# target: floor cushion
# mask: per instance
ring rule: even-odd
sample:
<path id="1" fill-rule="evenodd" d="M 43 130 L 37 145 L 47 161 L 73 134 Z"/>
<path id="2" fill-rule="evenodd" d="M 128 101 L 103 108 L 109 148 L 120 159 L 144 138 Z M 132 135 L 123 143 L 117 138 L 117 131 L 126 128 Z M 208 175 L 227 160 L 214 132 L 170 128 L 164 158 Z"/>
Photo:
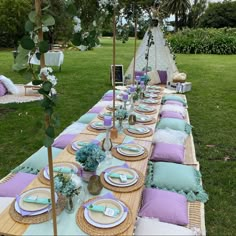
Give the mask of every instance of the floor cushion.
<path id="1" fill-rule="evenodd" d="M 0 81 L 0 96 L 5 96 L 3 95 L 7 94 L 7 90 L 3 83 Z"/>
<path id="2" fill-rule="evenodd" d="M 164 111 L 169 111 L 176 112 L 182 115 L 182 117 L 185 117 L 186 115 L 186 111 L 185 107 L 181 106 L 177 106 L 172 104 L 165 104 L 161 106 L 160 113 L 162 113 Z"/>
<path id="3" fill-rule="evenodd" d="M 191 236 L 196 234 L 191 230 L 185 227 L 173 224 L 161 222 L 157 219 L 153 218 L 146 218 L 148 217 L 141 218 L 139 217 L 136 222 L 136 225 L 134 235 L 141 235 L 145 236 L 150 235 L 155 235 L 164 236 L 162 235 L 171 236 L 177 235 L 182 236 Z"/>
<path id="4" fill-rule="evenodd" d="M 0 197 L 0 215 L 15 199 L 15 197 Z"/>
<path id="5" fill-rule="evenodd" d="M 166 84 L 167 82 L 167 71 L 163 70 L 157 70 L 157 72 L 158 72 L 161 83 L 162 84 Z"/>
<path id="6" fill-rule="evenodd" d="M 97 118 L 97 113 L 87 113 L 83 115 L 78 119 L 78 122 L 86 124 L 90 123 L 96 116 Z"/>
<path id="7" fill-rule="evenodd" d="M 185 107 L 187 104 L 186 100 L 182 97 L 181 96 L 173 95 L 166 95 L 162 97 L 162 104 L 163 104 L 167 101 L 169 100 L 181 102 Z"/>
<path id="8" fill-rule="evenodd" d="M 60 135 L 65 134 L 78 134 L 80 133 L 86 128 L 87 124 L 81 123 L 77 121 L 73 123 L 63 130 Z"/>
<path id="9" fill-rule="evenodd" d="M 141 206 L 140 210 L 138 214 L 141 217 L 150 217 L 157 218 L 161 221 L 163 222 L 181 225 L 187 225 L 189 221 L 188 220 L 188 208 L 187 201 L 186 197 L 180 194 L 168 191 L 161 190 L 149 188 L 145 188 L 142 195 L 142 199 Z"/>
<path id="10" fill-rule="evenodd" d="M 21 193 L 36 177 L 37 179 L 37 175 L 26 173 L 22 173 L 20 172 L 16 174 L 11 178 L 7 181 L 3 183 L 0 183 L 0 196 L 3 197 L 15 197 L 16 195 Z"/>
<path id="11" fill-rule="evenodd" d="M 61 135 L 56 139 L 52 145 L 54 147 L 58 148 L 63 149 L 74 140 L 77 135 L 78 134 L 63 134 Z"/>
<path id="12" fill-rule="evenodd" d="M 89 113 L 99 113 L 103 111 L 104 107 L 102 106 L 95 106 L 91 108 L 88 112 Z"/>
<path id="13" fill-rule="evenodd" d="M 13 94 L 17 94 L 19 92 L 18 89 L 10 79 L 2 75 L 0 75 L 0 80 L 4 85 L 9 93 Z"/>
<path id="14" fill-rule="evenodd" d="M 183 120 L 184 118 L 185 117 L 181 114 L 175 111 L 163 111 L 161 112 L 160 113 L 160 117 L 163 118 L 172 118 L 179 119 Z"/>

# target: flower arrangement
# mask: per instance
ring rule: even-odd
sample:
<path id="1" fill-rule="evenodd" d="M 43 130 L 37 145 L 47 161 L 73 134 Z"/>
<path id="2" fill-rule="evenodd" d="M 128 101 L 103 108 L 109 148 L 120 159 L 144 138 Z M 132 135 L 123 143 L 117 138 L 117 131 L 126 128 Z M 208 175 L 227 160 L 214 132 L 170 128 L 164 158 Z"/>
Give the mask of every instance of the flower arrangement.
<path id="1" fill-rule="evenodd" d="M 115 118 L 116 116 L 117 120 L 123 120 L 127 118 L 128 114 L 127 110 L 123 109 L 124 108 L 119 108 L 115 113 Z"/>
<path id="2" fill-rule="evenodd" d="M 97 168 L 100 162 L 102 162 L 105 158 L 105 154 L 98 145 L 94 144 L 95 143 L 91 143 L 89 144 L 84 146 L 76 152 L 76 161 L 78 161 L 82 166 L 85 171 L 96 171 Z"/>
<path id="3" fill-rule="evenodd" d="M 74 177 L 68 175 L 64 175 L 61 173 L 60 173 L 56 175 L 54 179 L 54 183 L 56 192 L 60 192 L 63 195 L 67 197 L 71 197 L 72 196 L 77 195 L 80 193 L 81 181 L 77 181 L 79 180 L 77 178 L 76 181 L 73 179 Z"/>

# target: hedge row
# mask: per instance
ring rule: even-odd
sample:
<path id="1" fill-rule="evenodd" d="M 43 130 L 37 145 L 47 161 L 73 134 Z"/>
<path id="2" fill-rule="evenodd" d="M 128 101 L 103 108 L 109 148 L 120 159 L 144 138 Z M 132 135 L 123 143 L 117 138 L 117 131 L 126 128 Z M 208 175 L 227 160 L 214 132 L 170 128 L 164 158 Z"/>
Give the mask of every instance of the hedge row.
<path id="1" fill-rule="evenodd" d="M 173 51 L 176 53 L 205 54 L 236 54 L 236 28 L 230 28 L 214 29 L 212 28 L 204 29 L 198 28 L 200 29 L 185 29 L 176 33 L 171 35 L 167 35 L 167 39 L 169 42 Z"/>

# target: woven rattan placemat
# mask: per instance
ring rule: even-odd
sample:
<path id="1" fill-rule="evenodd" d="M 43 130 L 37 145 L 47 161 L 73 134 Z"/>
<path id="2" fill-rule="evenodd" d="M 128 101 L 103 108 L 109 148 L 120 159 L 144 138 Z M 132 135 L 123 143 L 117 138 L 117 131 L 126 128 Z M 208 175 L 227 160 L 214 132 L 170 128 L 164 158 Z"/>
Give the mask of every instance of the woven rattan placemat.
<path id="1" fill-rule="evenodd" d="M 103 236 L 110 235 L 119 235 L 126 231 L 130 226 L 133 222 L 132 218 L 132 214 L 130 209 L 126 204 L 126 206 L 128 209 L 128 214 L 126 219 L 120 224 L 114 227 L 110 228 L 99 228 L 94 226 L 87 222 L 87 221 L 84 216 L 84 210 L 83 206 L 80 207 L 76 215 L 76 222 L 77 224 L 80 228 L 82 230 L 89 235 L 99 235 Z M 91 199 L 87 202 L 94 200 L 95 199 Z"/>
<path id="2" fill-rule="evenodd" d="M 126 129 L 124 129 L 124 133 L 127 135 L 138 138 L 142 138 L 149 137 L 153 135 L 153 130 L 151 129 L 149 130 L 151 131 L 145 134 L 135 134 L 130 132 Z"/>
<path id="3" fill-rule="evenodd" d="M 38 174 L 38 178 L 40 182 L 46 185 L 50 185 L 50 180 L 46 179 L 44 176 L 44 167 L 43 170 L 42 168 Z M 81 169 L 80 165 L 78 163 L 72 162 L 55 162 L 58 163 L 69 163 L 74 165 L 79 169 L 77 170 Z"/>
<path id="4" fill-rule="evenodd" d="M 103 133 L 107 131 L 104 129 L 99 130 L 97 129 L 92 128 L 89 124 L 87 127 L 87 128 L 89 131 L 97 133 Z"/>
<path id="5" fill-rule="evenodd" d="M 152 115 L 157 113 L 157 110 L 152 111 L 150 112 L 144 111 L 140 111 L 136 109 L 135 110 L 134 108 L 135 112 L 142 114 L 148 115 Z"/>
<path id="6" fill-rule="evenodd" d="M 127 156 L 123 155 L 118 152 L 116 147 L 112 148 L 112 152 L 111 150 L 113 156 L 121 160 L 128 161 L 138 161 L 144 159 L 148 157 L 148 150 L 144 147 L 143 146 L 144 150 L 144 153 L 142 155 L 134 156 Z"/>
<path id="7" fill-rule="evenodd" d="M 13 201 L 10 207 L 9 212 L 9 213 L 13 220 L 14 220 L 17 222 L 25 224 L 36 224 L 45 222 L 51 219 L 52 215 L 50 212 L 46 212 L 42 214 L 33 216 L 23 216 L 17 212 L 16 213 L 15 206 L 15 201 Z M 56 205 L 56 213 L 58 216 L 62 212 L 65 207 L 65 199 L 62 195 L 58 195 L 58 202 Z"/>
<path id="8" fill-rule="evenodd" d="M 115 192 L 119 192 L 123 193 L 130 192 L 134 191 L 142 187 L 143 187 L 145 179 L 144 175 L 139 171 L 133 168 L 131 168 L 135 171 L 136 171 L 139 176 L 138 181 L 133 185 L 125 187 L 119 187 L 111 185 L 105 181 L 104 177 L 104 173 L 103 172 L 100 176 L 101 182 L 105 188 L 106 188 Z"/>

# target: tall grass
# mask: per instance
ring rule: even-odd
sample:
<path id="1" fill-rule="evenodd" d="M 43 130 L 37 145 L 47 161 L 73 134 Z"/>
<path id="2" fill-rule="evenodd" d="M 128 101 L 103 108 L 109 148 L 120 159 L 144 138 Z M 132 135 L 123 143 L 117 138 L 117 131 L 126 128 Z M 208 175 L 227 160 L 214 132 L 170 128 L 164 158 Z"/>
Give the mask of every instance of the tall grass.
<path id="1" fill-rule="evenodd" d="M 200 161 L 204 187 L 208 193 L 210 198 L 206 205 L 206 226 L 208 235 L 235 235 L 236 215 L 236 196 L 236 161 L 236 139 L 235 135 L 236 131 L 235 119 L 236 111 L 236 82 L 235 78 L 236 70 L 236 56 L 202 55 L 179 55 L 177 57 L 177 65 L 179 70 L 187 73 L 188 81 L 192 81 L 192 91 L 186 94 L 188 101 L 189 110 L 195 144 L 197 159 Z M 57 88 L 59 95 L 59 102 L 56 110 L 60 116 L 61 124 L 58 134 L 73 121 L 77 119 L 91 108 L 111 86 L 109 75 L 112 62 L 112 39 L 103 39 L 101 48 L 86 52 L 72 51 L 64 51 L 65 59 L 61 72 L 56 71 L 56 75 L 59 80 Z M 43 114 L 38 102 L 33 103 L 0 105 L 0 178 L 9 173 L 10 171 L 42 146 L 42 132 L 36 128 L 36 122 L 43 119 Z M 13 59 L 11 51 L 0 51 L 0 73 L 10 78 L 16 83 L 27 83 L 19 75 L 11 71 L 11 66 Z M 133 40 L 125 44 L 117 42 L 117 64 L 123 64 L 126 70 L 131 60 L 133 53 Z"/>

